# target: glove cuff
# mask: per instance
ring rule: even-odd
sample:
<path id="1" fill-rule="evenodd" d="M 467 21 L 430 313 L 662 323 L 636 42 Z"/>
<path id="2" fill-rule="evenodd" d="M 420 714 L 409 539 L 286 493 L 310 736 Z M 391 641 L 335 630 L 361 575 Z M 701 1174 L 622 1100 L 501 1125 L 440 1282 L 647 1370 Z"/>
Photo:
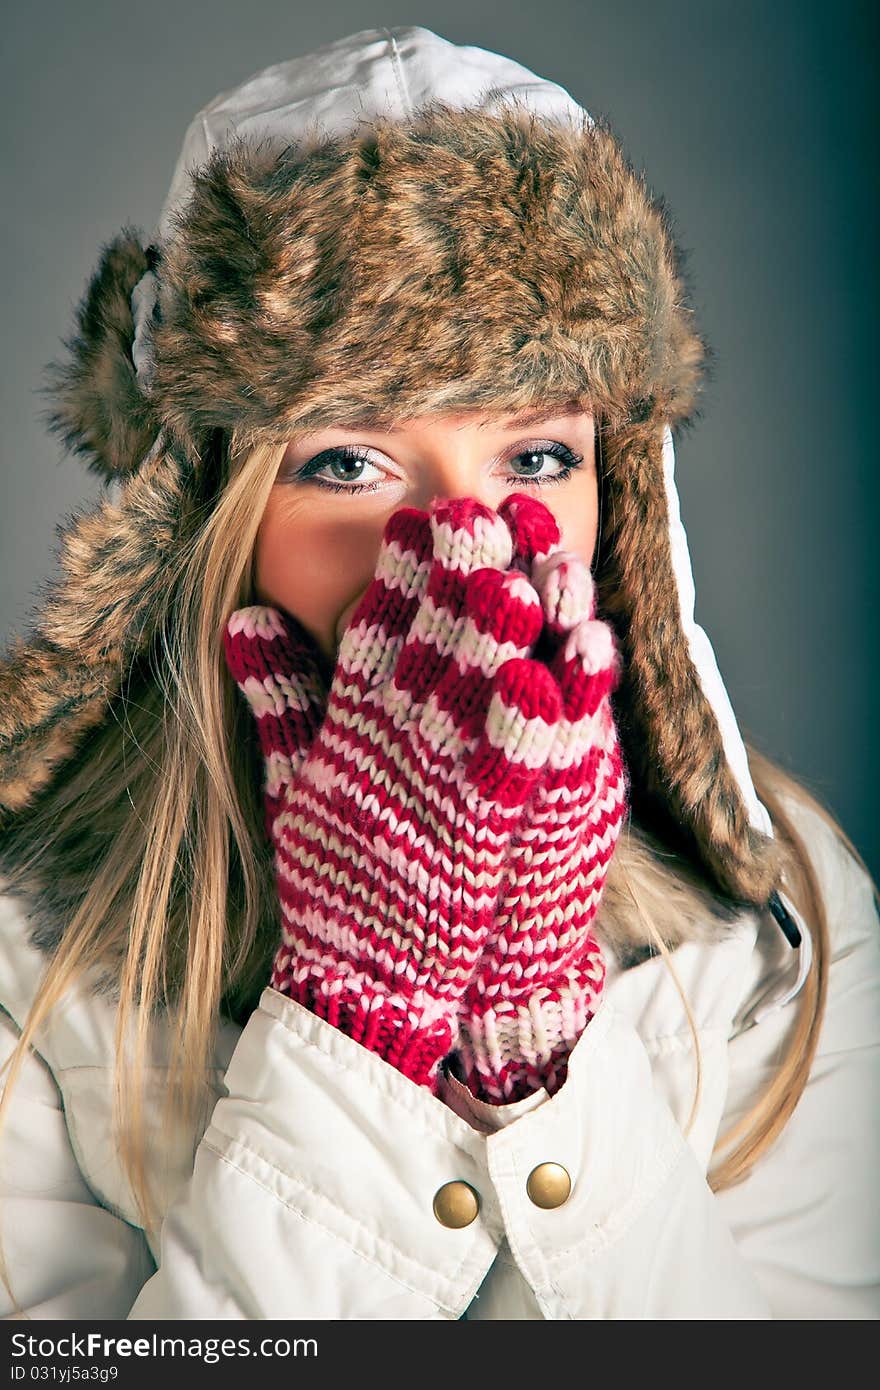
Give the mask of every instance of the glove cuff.
<path id="1" fill-rule="evenodd" d="M 366 973 L 339 962 L 327 968 L 313 962 L 291 961 L 289 950 L 279 951 L 271 983 L 273 988 L 290 997 L 380 1057 L 416 1083 L 438 1094 L 440 1063 L 454 1046 L 455 1003 L 422 993 L 407 996 Z"/>
<path id="2" fill-rule="evenodd" d="M 568 1056 L 596 1011 L 604 980 L 604 965 L 591 956 L 583 968 L 574 969 L 559 985 L 540 985 L 526 1000 L 500 1000 L 486 1007 L 484 1000 L 463 1009 L 459 1016 L 458 1052 L 467 1085 L 476 1098 L 495 1104 L 509 1104 L 521 1099 L 543 1087 L 552 1095 L 566 1081 Z"/>

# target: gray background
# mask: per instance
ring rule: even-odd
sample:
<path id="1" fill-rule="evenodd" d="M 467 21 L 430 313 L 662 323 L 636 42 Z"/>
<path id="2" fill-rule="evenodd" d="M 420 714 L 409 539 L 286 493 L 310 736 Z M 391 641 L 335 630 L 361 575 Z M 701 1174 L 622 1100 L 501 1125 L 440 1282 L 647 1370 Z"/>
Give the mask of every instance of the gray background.
<path id="1" fill-rule="evenodd" d="M 148 234 L 157 218 L 186 126 L 201 104 L 261 68 L 362 28 L 421 23 L 451 40 L 499 50 L 563 85 L 593 114 L 607 116 L 627 152 L 671 210 L 701 326 L 716 355 L 700 421 L 677 445 L 682 511 L 692 550 L 699 622 L 708 630 L 742 730 L 794 772 L 836 813 L 878 876 L 880 849 L 875 808 L 879 748 L 874 726 L 878 584 L 877 471 L 867 409 L 876 401 L 876 129 L 869 83 L 877 79 L 867 5 L 766 3 L 545 0 L 529 7 L 470 0 L 402 4 L 330 0 L 312 9 L 275 0 L 38 1 L 7 11 L 0 97 L 3 184 L 2 243 L 3 364 L 0 636 L 25 629 L 39 582 L 56 573 L 55 525 L 101 490 L 41 423 L 43 365 L 57 355 L 101 246 L 129 221 Z"/>

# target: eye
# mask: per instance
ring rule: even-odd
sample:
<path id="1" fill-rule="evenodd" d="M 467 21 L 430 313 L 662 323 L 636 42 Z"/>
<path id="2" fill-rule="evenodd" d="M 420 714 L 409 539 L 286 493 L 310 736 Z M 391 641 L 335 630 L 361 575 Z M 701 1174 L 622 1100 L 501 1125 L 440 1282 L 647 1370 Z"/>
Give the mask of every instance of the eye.
<path id="1" fill-rule="evenodd" d="M 583 457 L 576 454 L 565 445 L 553 440 L 532 445 L 513 456 L 510 461 L 517 483 L 533 483 L 537 485 L 565 481 L 583 462 Z M 547 460 L 551 460 L 551 471 L 547 471 Z"/>
<path id="2" fill-rule="evenodd" d="M 337 491 L 364 490 L 377 486 L 384 475 L 381 469 L 371 461 L 366 451 L 351 445 L 343 445 L 325 449 L 308 461 L 295 475 L 297 481 L 313 479 L 320 485 Z"/>
<path id="3" fill-rule="evenodd" d="M 316 486 L 337 492 L 361 493 L 377 490 L 388 476 L 387 472 L 371 459 L 369 450 L 361 446 L 339 445 L 320 451 L 290 476 L 297 482 L 313 482 Z M 517 486 L 540 486 L 564 482 L 583 462 L 583 458 L 559 441 L 538 441 L 520 449 L 509 458 L 506 466 L 511 470 L 508 476 Z"/>

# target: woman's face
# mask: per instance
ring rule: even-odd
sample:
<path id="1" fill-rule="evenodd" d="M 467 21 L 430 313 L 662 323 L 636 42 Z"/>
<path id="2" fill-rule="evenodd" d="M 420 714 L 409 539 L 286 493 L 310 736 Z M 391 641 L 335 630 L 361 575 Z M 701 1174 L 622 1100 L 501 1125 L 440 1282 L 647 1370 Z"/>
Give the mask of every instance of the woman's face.
<path id="1" fill-rule="evenodd" d="M 598 492 L 593 415 L 580 410 L 564 414 L 503 417 L 477 412 L 424 416 L 388 430 L 328 428 L 293 440 L 286 451 L 259 527 L 255 556 L 257 601 L 284 609 L 300 621 L 330 660 L 334 659 L 342 634 L 374 574 L 385 525 L 392 512 L 406 505 L 428 511 L 433 498 L 473 497 L 496 509 L 510 492 L 527 492 L 539 498 L 555 516 L 562 534 L 562 546 L 592 563 L 598 527 Z"/>

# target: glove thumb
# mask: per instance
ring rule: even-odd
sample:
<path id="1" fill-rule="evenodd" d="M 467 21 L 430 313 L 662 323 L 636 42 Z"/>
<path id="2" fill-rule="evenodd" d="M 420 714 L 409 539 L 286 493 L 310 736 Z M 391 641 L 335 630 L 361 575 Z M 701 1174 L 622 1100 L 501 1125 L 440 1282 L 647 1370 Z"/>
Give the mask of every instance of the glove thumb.
<path id="1" fill-rule="evenodd" d="M 283 787 L 293 782 L 325 716 L 327 695 L 318 648 L 301 624 L 277 608 L 254 605 L 235 610 L 226 621 L 223 637 L 226 666 L 254 715 L 266 767 L 266 796 L 277 799 Z"/>

